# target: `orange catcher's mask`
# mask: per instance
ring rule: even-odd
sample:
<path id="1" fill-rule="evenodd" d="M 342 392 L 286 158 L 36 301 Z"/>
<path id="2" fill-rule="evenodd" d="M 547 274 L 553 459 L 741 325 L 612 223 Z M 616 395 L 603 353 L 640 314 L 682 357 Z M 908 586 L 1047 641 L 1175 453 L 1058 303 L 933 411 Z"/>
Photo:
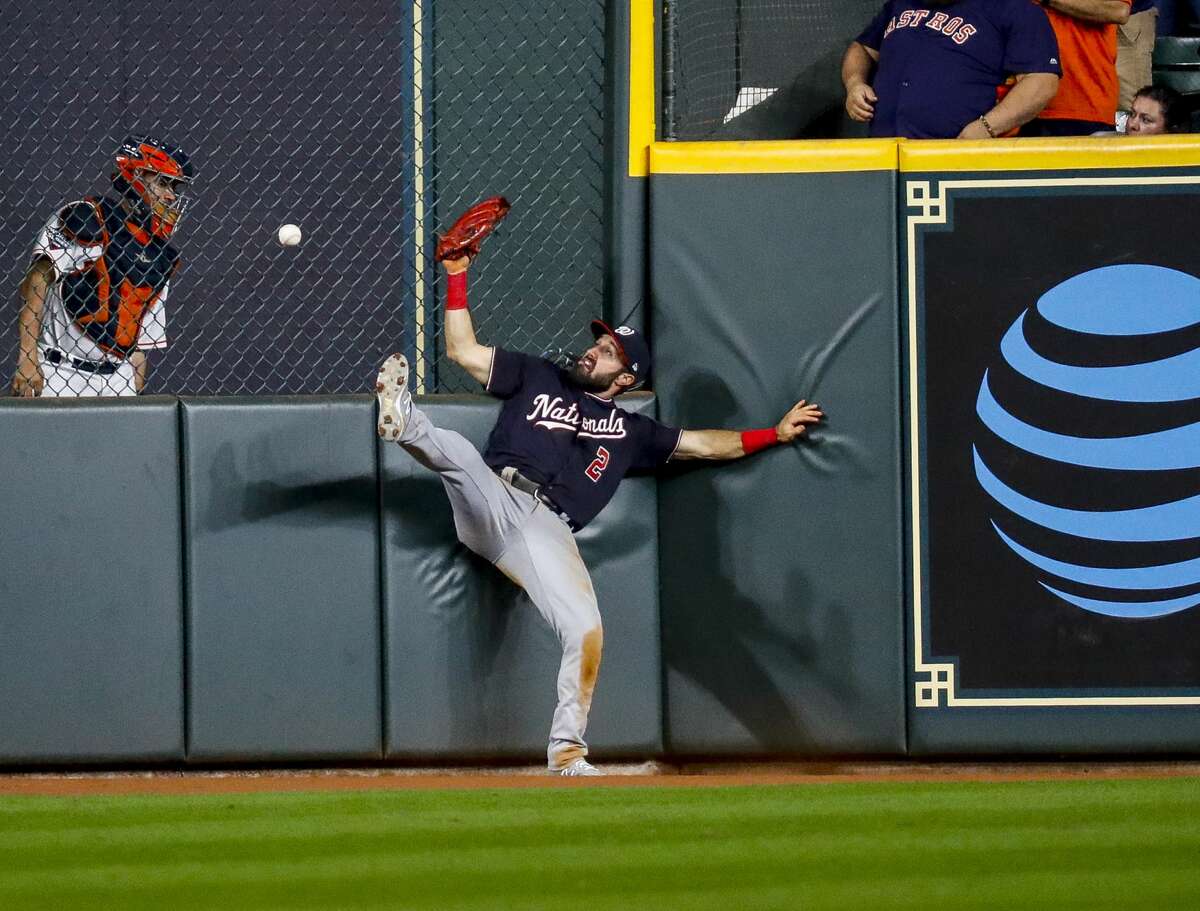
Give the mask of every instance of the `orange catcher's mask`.
<path id="1" fill-rule="evenodd" d="M 133 207 L 137 223 L 145 230 L 164 239 L 169 237 L 178 225 L 188 202 L 188 193 L 193 177 L 193 170 L 185 152 L 170 144 L 145 136 L 136 135 L 126 138 L 115 154 L 116 170 L 111 176 L 114 187 Z"/>

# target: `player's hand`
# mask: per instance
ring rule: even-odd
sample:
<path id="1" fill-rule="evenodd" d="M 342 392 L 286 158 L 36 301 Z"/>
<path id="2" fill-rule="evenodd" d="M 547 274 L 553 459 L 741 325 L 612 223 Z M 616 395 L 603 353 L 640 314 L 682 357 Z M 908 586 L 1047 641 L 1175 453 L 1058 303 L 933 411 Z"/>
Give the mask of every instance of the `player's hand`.
<path id="1" fill-rule="evenodd" d="M 471 263 L 471 256 L 464 256 L 457 259 L 448 259 L 441 261 L 446 272 L 451 275 L 460 273 L 466 271 Z"/>
<path id="2" fill-rule="evenodd" d="M 874 106 L 877 100 L 876 94 L 869 84 L 861 82 L 848 89 L 845 106 L 847 113 L 851 119 L 860 122 L 868 122 L 874 118 Z"/>
<path id="3" fill-rule="evenodd" d="M 44 389 L 44 378 L 36 362 L 22 360 L 18 366 L 12 382 L 12 395 L 19 397 L 39 397 Z"/>
<path id="4" fill-rule="evenodd" d="M 825 416 L 818 405 L 801 400 L 790 409 L 776 426 L 777 439 L 782 443 L 791 443 L 805 433 L 809 426 L 819 423 Z"/>

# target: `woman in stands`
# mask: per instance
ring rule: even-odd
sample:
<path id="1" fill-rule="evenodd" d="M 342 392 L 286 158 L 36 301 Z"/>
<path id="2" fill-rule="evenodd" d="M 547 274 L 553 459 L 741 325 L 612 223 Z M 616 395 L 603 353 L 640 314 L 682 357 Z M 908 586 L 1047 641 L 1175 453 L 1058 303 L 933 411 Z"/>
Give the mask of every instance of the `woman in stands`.
<path id="1" fill-rule="evenodd" d="M 1134 96 L 1125 129 L 1126 135 L 1137 136 L 1189 132 L 1190 111 L 1181 94 L 1168 86 L 1148 85 L 1139 90 Z"/>

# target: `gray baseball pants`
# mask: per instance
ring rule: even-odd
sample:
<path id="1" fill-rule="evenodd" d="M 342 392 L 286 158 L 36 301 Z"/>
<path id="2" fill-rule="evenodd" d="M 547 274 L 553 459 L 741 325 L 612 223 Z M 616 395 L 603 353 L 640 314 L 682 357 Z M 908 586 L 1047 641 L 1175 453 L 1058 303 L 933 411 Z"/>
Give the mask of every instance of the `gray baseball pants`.
<path id="1" fill-rule="evenodd" d="M 603 634 L 596 596 L 588 573 L 569 526 L 534 496 L 516 488 L 493 473 L 474 446 L 458 433 L 436 427 L 414 403 L 398 443 L 419 462 L 439 475 L 451 503 L 457 536 L 469 549 L 495 565 L 525 591 L 558 638 L 563 651 L 557 682 L 557 703 L 551 726 L 547 757 L 550 769 L 560 769 L 588 753 L 584 735 L 601 658 Z"/>

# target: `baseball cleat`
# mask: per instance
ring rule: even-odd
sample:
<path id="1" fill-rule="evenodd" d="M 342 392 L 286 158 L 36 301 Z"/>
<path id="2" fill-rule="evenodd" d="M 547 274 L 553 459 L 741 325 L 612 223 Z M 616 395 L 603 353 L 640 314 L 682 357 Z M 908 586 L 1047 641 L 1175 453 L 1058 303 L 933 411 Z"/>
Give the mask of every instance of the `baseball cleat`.
<path id="1" fill-rule="evenodd" d="M 560 775 L 565 777 L 594 776 L 604 776 L 605 774 L 597 768 L 589 763 L 581 757 L 576 759 L 566 766 L 560 771 Z"/>
<path id="2" fill-rule="evenodd" d="M 397 442 L 405 429 L 411 404 L 411 396 L 407 388 L 408 374 L 408 362 L 404 355 L 397 353 L 387 358 L 379 370 L 375 389 L 378 405 L 377 432 L 380 438 L 390 442 Z"/>

